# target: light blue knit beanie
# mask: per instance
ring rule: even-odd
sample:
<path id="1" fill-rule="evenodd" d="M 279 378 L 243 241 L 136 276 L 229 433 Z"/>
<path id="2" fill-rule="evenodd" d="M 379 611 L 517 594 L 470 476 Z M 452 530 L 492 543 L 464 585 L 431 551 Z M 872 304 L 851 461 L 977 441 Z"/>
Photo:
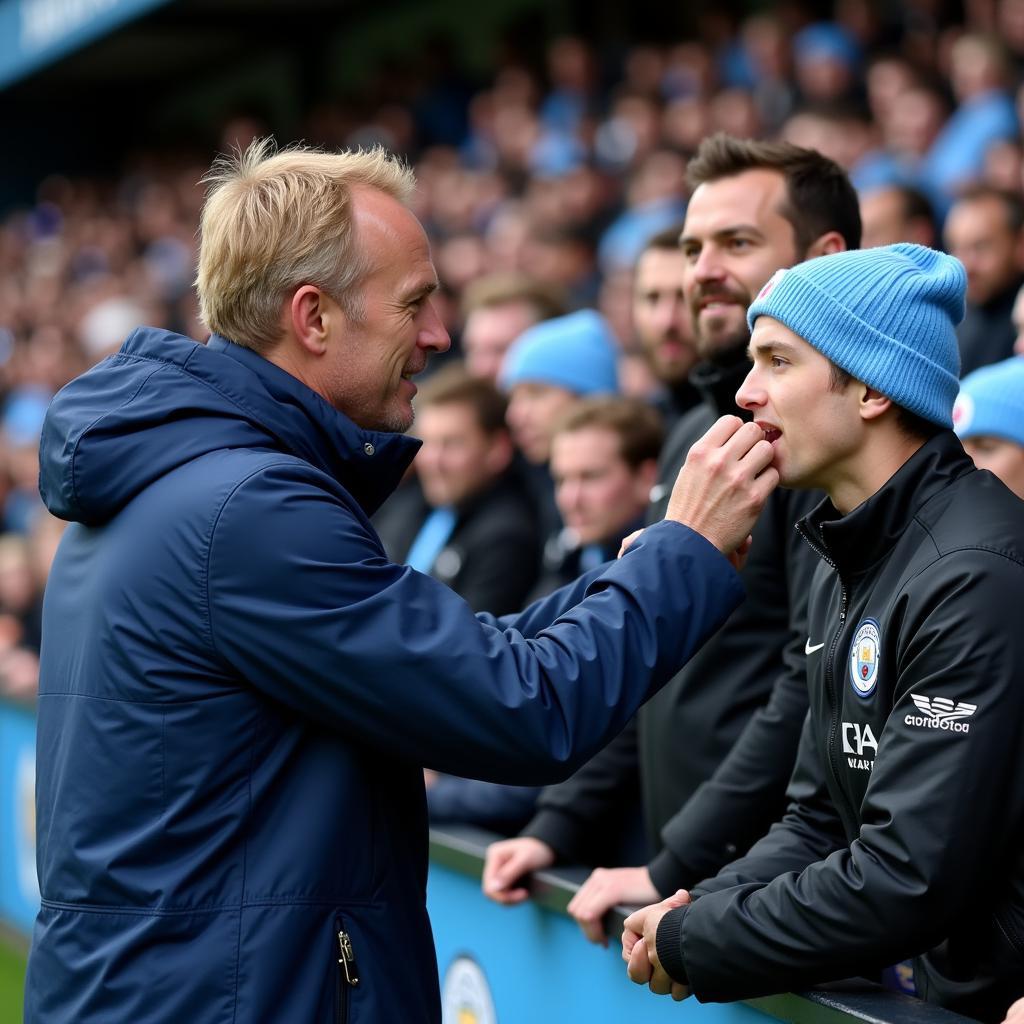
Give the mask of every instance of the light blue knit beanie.
<path id="1" fill-rule="evenodd" d="M 500 374 L 500 384 L 505 391 L 520 383 L 531 382 L 563 387 L 577 395 L 618 392 L 617 359 L 617 344 L 609 326 L 601 315 L 591 310 L 583 310 L 572 314 L 543 321 L 531 327 L 521 334 L 506 354 Z"/>
<path id="2" fill-rule="evenodd" d="M 966 277 L 962 263 L 950 256 L 917 244 L 901 243 L 893 245 L 826 255 L 775 273 L 749 308 L 747 316 L 751 331 L 757 316 L 767 315 L 781 322 L 844 370 L 908 410 L 939 426 L 952 427 L 951 411 L 959 388 L 959 355 L 955 327 L 964 316 Z"/>
<path id="3" fill-rule="evenodd" d="M 983 367 L 965 377 L 953 411 L 954 430 L 961 439 L 983 436 L 1000 438 L 1024 447 L 1024 357 L 1016 356 L 996 364 Z"/>

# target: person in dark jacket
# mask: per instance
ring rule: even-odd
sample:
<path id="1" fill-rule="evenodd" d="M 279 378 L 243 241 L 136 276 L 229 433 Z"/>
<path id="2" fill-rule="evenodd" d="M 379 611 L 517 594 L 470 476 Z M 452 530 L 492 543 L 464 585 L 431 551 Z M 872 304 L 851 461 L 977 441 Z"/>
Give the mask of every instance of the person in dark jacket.
<path id="1" fill-rule="evenodd" d="M 551 462 L 559 511 L 566 525 L 560 563 L 549 568 L 534 595 L 540 598 L 616 557 L 625 536 L 640 527 L 664 432 L 659 414 L 640 400 L 617 397 L 582 398 L 554 427 Z M 428 784 L 428 807 L 431 823 L 471 823 L 508 836 L 517 832 L 532 818 L 539 787 L 497 785 L 479 780 L 442 776 Z"/>
<path id="2" fill-rule="evenodd" d="M 526 898 L 520 876 L 559 860 L 598 866 L 569 906 L 590 939 L 604 940 L 603 916 L 615 904 L 644 904 L 709 876 L 749 847 L 782 813 L 807 705 L 804 665 L 806 593 L 817 561 L 795 533 L 795 522 L 817 502 L 811 494 L 776 490 L 755 527 L 751 552 L 743 571 L 749 599 L 625 731 L 569 781 L 542 793 L 535 817 L 519 837 L 491 845 L 483 878 L 485 893 L 502 903 Z M 693 317 L 701 362 L 691 375 L 705 399 L 672 430 L 662 454 L 649 522 L 663 515 L 671 485 L 690 448 L 720 415 L 738 411 L 734 396 L 748 369 L 746 309 L 776 268 L 859 244 L 858 198 L 841 167 L 812 150 L 715 136 L 705 141 L 689 167 L 692 194 L 681 241 L 684 291 Z M 639 798 L 646 849 L 618 841 Z"/>
<path id="3" fill-rule="evenodd" d="M 735 418 L 719 421 L 679 479 L 667 522 L 650 528 L 623 558 L 513 618 L 475 617 L 464 601 L 435 579 L 389 561 L 368 519 L 405 472 L 419 444 L 400 434 L 411 426 L 415 375 L 450 342 L 429 298 L 438 283 L 424 231 L 406 205 L 414 184 L 409 170 L 383 152 L 328 154 L 299 149 L 272 155 L 266 139 L 212 170 L 202 215 L 198 283 L 203 318 L 214 332 L 205 346 L 165 331 L 141 327 L 110 357 L 60 391 L 47 412 L 41 444 L 41 492 L 51 512 L 70 521 L 52 567 L 44 603 L 37 737 L 37 843 L 41 903 L 28 959 L 26 1022 L 161 1022 L 440 1021 L 438 978 L 425 902 L 427 843 L 422 767 L 507 782 L 543 783 L 565 776 L 619 731 L 634 712 L 725 619 L 742 597 L 733 559 L 776 477 L 762 431 Z"/>
<path id="4" fill-rule="evenodd" d="M 475 610 L 507 615 L 522 606 L 536 580 L 540 539 L 532 502 L 513 466 L 514 449 L 505 423 L 506 399 L 489 380 L 472 377 L 460 365 L 450 365 L 430 377 L 418 397 L 416 432 L 423 443 L 414 462 L 415 477 L 393 497 L 404 499 L 392 510 L 390 500 L 373 521 L 389 556 L 446 583 Z"/>
<path id="5" fill-rule="evenodd" d="M 1024 201 L 1019 195 L 988 186 L 974 186 L 959 197 L 948 214 L 944 228 L 946 249 L 964 264 L 968 280 L 966 313 L 957 330 L 960 352 L 961 375 L 967 375 L 982 366 L 1000 361 L 1012 355 L 1017 332 L 1013 319 L 1015 300 L 1022 283 L 1022 245 L 1024 241 Z"/>
<path id="6" fill-rule="evenodd" d="M 633 980 L 681 997 L 691 990 L 704 1002 L 748 998 L 862 974 L 916 955 L 914 978 L 921 997 L 982 1021 L 997 1021 L 1024 990 L 1024 776 L 1021 770 L 1024 643 L 1018 608 L 1024 588 L 1024 503 L 990 473 L 975 468 L 951 429 L 959 363 L 955 329 L 964 309 L 965 272 L 958 260 L 919 245 L 901 245 L 827 256 L 775 274 L 749 310 L 753 367 L 737 396 L 772 442 L 782 484 L 791 488 L 821 488 L 829 495 L 800 525 L 802 535 L 821 560 L 810 596 L 806 646 L 810 707 L 785 817 L 742 858 L 692 891 L 627 918 L 624 946 Z"/>

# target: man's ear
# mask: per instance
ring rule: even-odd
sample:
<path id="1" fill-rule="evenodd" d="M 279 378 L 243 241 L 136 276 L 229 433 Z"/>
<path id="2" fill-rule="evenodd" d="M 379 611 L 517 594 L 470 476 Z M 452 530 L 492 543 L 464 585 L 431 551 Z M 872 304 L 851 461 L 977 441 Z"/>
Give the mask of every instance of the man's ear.
<path id="1" fill-rule="evenodd" d="M 859 404 L 859 410 L 862 420 L 869 421 L 876 420 L 895 407 L 892 400 L 877 390 L 861 382 L 859 385 L 861 389 Z"/>
<path id="2" fill-rule="evenodd" d="M 302 285 L 293 294 L 286 308 L 285 314 L 287 329 L 303 349 L 312 355 L 318 356 L 323 354 L 326 349 L 330 323 L 332 318 L 340 315 L 340 311 L 320 289 L 312 285 Z"/>
<path id="3" fill-rule="evenodd" d="M 803 259 L 808 260 L 815 257 L 844 251 L 848 248 L 843 237 L 838 231 L 832 230 L 818 237 L 808 248 Z"/>

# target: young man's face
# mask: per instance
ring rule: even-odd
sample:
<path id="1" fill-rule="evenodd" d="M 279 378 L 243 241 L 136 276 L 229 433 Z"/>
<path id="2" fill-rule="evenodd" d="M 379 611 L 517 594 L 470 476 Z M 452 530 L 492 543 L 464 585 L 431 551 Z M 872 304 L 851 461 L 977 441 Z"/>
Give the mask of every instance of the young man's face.
<path id="1" fill-rule="evenodd" d="M 683 292 L 684 257 L 680 250 L 650 248 L 641 255 L 635 269 L 632 309 L 634 330 L 657 380 L 672 386 L 684 382 L 697 359 L 692 323 Z"/>
<path id="2" fill-rule="evenodd" d="M 862 439 L 862 424 L 858 409 L 863 385 L 853 379 L 838 391 L 831 386 L 831 365 L 828 359 L 788 328 L 771 317 L 762 316 L 757 319 L 749 341 L 753 366 L 737 394 L 737 405 L 751 412 L 756 423 L 764 429 L 775 450 L 773 465 L 779 472 L 781 485 L 793 488 L 820 488 L 829 491 L 847 475 L 851 458 L 858 452 Z"/>
<path id="3" fill-rule="evenodd" d="M 786 180 L 778 171 L 755 169 L 698 186 L 690 200 L 680 244 L 685 258 L 683 288 L 693 319 L 699 356 L 705 360 L 745 346 L 747 341 L 746 311 L 756 294 L 778 268 L 792 266 L 802 255 L 797 253 L 793 226 L 781 213 L 787 200 Z"/>
<path id="4" fill-rule="evenodd" d="M 555 482 L 555 498 L 565 525 L 572 530 L 581 544 L 618 543 L 631 525 L 645 510 L 656 472 L 654 460 L 635 469 L 621 457 L 621 439 L 615 430 L 604 426 L 592 425 L 577 430 L 558 432 L 552 443 L 551 472 Z"/>

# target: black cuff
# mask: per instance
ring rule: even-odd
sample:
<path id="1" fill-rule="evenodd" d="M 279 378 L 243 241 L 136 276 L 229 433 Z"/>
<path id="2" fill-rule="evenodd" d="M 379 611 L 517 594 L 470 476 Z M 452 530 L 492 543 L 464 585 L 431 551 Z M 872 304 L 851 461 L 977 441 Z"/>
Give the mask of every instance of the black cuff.
<path id="1" fill-rule="evenodd" d="M 682 922 L 688 907 L 684 906 L 671 910 L 663 916 L 657 928 L 655 945 L 658 959 L 666 973 L 676 982 L 689 986 L 689 981 L 683 959 L 681 945 Z"/>

